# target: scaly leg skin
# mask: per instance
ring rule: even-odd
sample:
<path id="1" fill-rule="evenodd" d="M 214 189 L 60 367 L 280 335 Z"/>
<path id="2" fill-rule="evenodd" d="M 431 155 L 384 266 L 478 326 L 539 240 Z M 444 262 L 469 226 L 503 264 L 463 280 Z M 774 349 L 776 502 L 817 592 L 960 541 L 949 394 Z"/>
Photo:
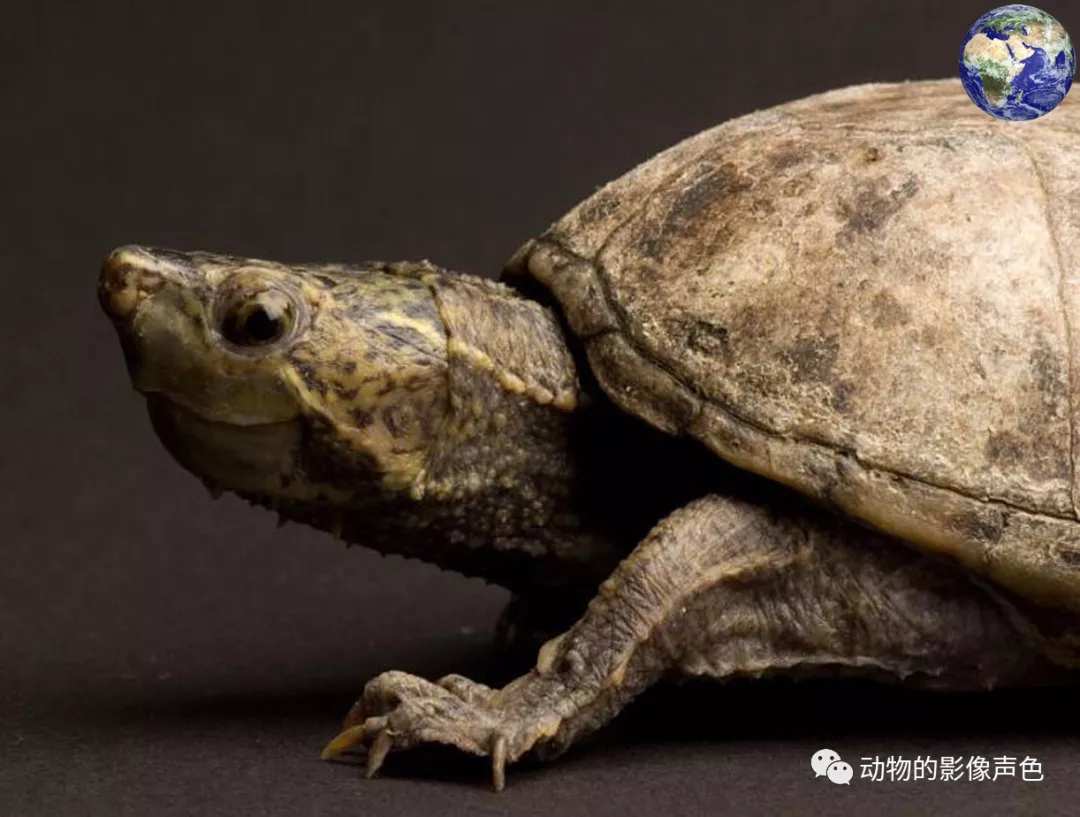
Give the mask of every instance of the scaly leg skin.
<path id="1" fill-rule="evenodd" d="M 583 615 L 568 631 L 544 645 L 533 670 L 497 691 L 453 674 L 433 683 L 402 672 L 386 672 L 369 682 L 338 736 L 325 748 L 324 759 L 368 743 L 367 773 L 374 776 L 389 751 L 435 741 L 491 758 L 495 789 L 504 788 L 504 766 L 534 748 L 551 757 L 614 717 L 632 698 L 665 675 L 704 675 L 721 678 L 775 671 L 855 671 L 904 678 L 935 686 L 965 688 L 1059 680 L 1055 668 L 1013 628 L 997 603 L 958 568 L 814 508 L 777 511 L 711 495 L 682 508 L 663 520 L 605 581 Z"/>

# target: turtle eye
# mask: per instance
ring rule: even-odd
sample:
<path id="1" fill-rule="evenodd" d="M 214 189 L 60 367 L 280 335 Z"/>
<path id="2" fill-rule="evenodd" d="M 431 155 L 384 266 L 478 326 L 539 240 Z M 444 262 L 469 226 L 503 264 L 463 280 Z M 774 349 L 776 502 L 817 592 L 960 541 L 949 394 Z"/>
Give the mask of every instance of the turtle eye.
<path id="1" fill-rule="evenodd" d="M 290 334 L 296 323 L 296 309 L 291 298 L 280 290 L 246 291 L 242 288 L 233 293 L 225 304 L 221 314 L 219 329 L 221 336 L 232 345 L 244 348 L 264 347 L 277 343 Z"/>

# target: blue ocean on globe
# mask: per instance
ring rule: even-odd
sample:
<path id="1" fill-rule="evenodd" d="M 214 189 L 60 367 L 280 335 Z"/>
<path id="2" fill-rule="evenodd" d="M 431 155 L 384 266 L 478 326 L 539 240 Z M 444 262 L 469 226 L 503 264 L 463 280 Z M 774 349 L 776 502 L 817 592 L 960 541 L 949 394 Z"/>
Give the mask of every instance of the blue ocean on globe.
<path id="1" fill-rule="evenodd" d="M 1036 119 L 1050 112 L 1062 102 L 1071 87 L 1076 68 L 1076 53 L 1068 34 L 1060 23 L 1049 14 L 1032 6 L 1015 4 L 993 9 L 978 19 L 965 35 L 959 58 L 959 71 L 965 90 L 974 103 L 986 113 L 999 119 L 1019 121 Z"/>

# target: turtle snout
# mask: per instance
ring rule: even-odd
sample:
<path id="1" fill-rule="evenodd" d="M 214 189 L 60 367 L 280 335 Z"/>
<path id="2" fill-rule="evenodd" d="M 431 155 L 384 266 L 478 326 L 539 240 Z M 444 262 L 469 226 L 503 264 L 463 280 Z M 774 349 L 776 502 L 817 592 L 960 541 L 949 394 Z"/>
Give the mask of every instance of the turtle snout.
<path id="1" fill-rule="evenodd" d="M 162 285 L 162 276 L 151 268 L 154 258 L 150 253 L 137 246 L 123 246 L 112 251 L 102 265 L 98 283 L 98 296 L 103 309 L 114 322 L 125 322 L 131 319 L 143 299 Z"/>

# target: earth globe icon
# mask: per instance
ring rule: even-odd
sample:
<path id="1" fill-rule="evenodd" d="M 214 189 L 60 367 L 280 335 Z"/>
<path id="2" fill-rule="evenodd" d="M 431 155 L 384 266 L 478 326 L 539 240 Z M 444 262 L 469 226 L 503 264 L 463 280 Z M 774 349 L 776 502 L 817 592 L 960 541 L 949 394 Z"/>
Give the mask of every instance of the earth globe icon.
<path id="1" fill-rule="evenodd" d="M 986 13 L 973 24 L 964 37 L 959 56 L 959 73 L 968 96 L 984 112 L 999 119 L 1017 121 L 1032 120 L 1048 114 L 1062 102 L 1071 87 L 1076 69 L 1076 53 L 1068 34 L 1060 22 L 1043 10 L 1027 5 L 1015 4 L 1000 7 Z"/>

